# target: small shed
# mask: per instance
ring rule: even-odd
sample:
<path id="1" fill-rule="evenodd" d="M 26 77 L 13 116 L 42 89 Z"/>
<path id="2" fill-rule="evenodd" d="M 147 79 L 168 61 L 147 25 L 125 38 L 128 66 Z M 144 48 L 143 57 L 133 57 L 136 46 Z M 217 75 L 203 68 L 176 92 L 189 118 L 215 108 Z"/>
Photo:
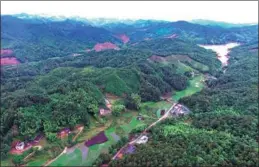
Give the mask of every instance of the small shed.
<path id="1" fill-rule="evenodd" d="M 162 117 L 165 113 L 165 110 L 163 108 L 160 112 L 160 114 Z"/>

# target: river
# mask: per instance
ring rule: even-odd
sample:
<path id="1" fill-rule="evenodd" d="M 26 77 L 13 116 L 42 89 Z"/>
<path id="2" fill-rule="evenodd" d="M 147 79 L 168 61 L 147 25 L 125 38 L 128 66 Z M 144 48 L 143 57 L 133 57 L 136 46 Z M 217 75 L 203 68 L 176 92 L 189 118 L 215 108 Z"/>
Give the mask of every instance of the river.
<path id="1" fill-rule="evenodd" d="M 199 46 L 204 48 L 206 49 L 210 49 L 214 51 L 215 52 L 216 52 L 218 58 L 221 62 L 223 67 L 228 65 L 229 56 L 228 55 L 230 51 L 230 49 L 234 48 L 235 47 L 241 45 L 238 43 L 226 43 L 228 44 L 220 45 L 199 45 Z"/>

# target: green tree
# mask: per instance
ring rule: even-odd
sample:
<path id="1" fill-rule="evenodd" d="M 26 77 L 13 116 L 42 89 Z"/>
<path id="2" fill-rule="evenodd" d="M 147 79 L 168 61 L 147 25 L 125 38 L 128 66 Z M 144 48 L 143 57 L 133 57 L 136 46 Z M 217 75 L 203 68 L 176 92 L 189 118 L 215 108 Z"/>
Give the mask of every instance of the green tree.
<path id="1" fill-rule="evenodd" d="M 57 135 L 57 133 L 46 132 L 45 134 L 48 140 L 52 142 L 54 142 L 58 140 Z"/>
<path id="2" fill-rule="evenodd" d="M 112 114 L 115 116 L 119 116 L 121 112 L 125 111 L 125 106 L 123 105 L 119 104 L 117 105 L 113 105 L 112 108 Z"/>
<path id="3" fill-rule="evenodd" d="M 132 93 L 131 95 L 127 97 L 126 102 L 126 107 L 130 109 L 132 109 L 139 110 L 141 102 L 141 98 L 138 94 Z"/>
<path id="4" fill-rule="evenodd" d="M 12 160 L 15 165 L 15 166 L 19 166 L 23 164 L 24 163 L 23 158 L 25 158 L 21 155 L 17 155 L 15 156 L 14 156 Z"/>
<path id="5" fill-rule="evenodd" d="M 22 135 L 31 137 L 35 135 L 40 129 L 42 126 L 41 113 L 39 113 L 36 107 L 32 106 L 33 107 L 25 108 L 20 108 L 18 112 L 19 130 Z"/>

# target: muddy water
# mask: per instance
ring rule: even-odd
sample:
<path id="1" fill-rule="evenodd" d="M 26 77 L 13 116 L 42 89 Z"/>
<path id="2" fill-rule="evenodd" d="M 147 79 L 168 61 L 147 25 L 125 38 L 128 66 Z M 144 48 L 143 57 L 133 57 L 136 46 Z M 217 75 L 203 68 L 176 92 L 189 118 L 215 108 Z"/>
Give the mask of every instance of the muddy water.
<path id="1" fill-rule="evenodd" d="M 231 49 L 235 47 L 241 45 L 238 43 L 226 43 L 228 44 L 220 45 L 199 45 L 199 46 L 204 48 L 206 49 L 210 49 L 217 53 L 217 56 L 218 58 L 221 62 L 223 67 L 228 65 L 229 56 L 228 55 Z"/>

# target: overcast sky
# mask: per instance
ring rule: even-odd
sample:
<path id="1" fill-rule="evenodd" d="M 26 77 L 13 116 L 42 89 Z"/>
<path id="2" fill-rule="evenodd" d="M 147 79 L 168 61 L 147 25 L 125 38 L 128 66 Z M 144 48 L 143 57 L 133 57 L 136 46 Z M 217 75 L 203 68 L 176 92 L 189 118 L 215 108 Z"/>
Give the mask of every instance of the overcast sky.
<path id="1" fill-rule="evenodd" d="M 44 14 L 58 16 L 78 16 L 90 18 L 100 18 L 98 17 L 107 18 L 130 19 L 153 19 L 173 21 L 180 20 L 205 19 L 237 23 L 258 23 L 258 1 L 213 1 L 209 2 L 197 1 L 196 2 L 190 1 L 149 1 L 151 2 L 143 1 L 62 1 L 1 1 L 1 14 L 15 14 L 19 13 L 38 14 Z"/>

